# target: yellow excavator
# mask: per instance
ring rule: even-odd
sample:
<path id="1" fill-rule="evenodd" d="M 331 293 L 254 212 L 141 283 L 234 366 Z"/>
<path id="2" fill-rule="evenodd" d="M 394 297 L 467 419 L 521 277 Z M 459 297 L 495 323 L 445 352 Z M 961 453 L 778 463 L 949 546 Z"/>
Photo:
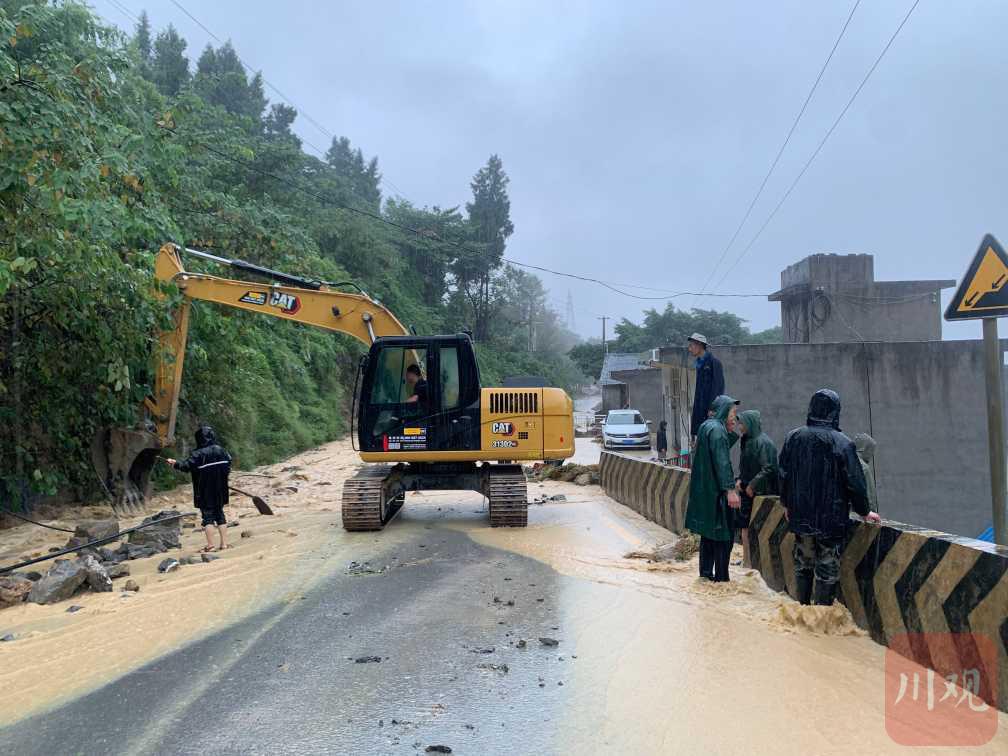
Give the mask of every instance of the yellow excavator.
<path id="1" fill-rule="evenodd" d="M 175 285 L 183 297 L 172 314 L 174 327 L 161 333 L 155 358 L 154 393 L 145 400 L 139 428 L 105 428 L 95 435 L 91 448 L 94 465 L 118 508 L 134 506 L 150 494 L 150 475 L 160 450 L 173 444 L 192 300 L 202 300 L 354 336 L 370 349 L 358 368 L 351 420 L 351 434 L 365 466 L 343 485 L 342 522 L 348 531 L 379 531 L 402 508 L 407 490 L 471 490 L 488 497 L 491 526 L 525 526 L 527 522 L 527 488 L 520 461 L 558 462 L 574 454 L 573 403 L 563 389 L 542 386 L 540 381 L 518 381 L 511 387 L 483 388 L 473 343 L 469 334 L 419 336 L 407 329 L 386 307 L 363 292 L 347 293 L 327 284 L 169 243 L 159 248 L 154 273 L 160 283 Z M 264 283 L 223 278 L 185 270 L 182 253 L 269 281 Z"/>

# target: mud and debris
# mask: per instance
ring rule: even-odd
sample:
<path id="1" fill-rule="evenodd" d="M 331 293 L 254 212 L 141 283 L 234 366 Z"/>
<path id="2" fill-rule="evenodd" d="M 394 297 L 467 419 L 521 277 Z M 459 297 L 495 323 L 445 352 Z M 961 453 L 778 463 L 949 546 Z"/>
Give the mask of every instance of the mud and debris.
<path id="1" fill-rule="evenodd" d="M 306 574 L 327 573 L 348 592 L 325 606 L 328 630 L 339 624 L 339 643 L 362 643 L 361 653 L 382 649 L 383 655 L 347 657 L 350 648 L 329 656 L 337 672 L 374 693 L 374 701 L 340 713 L 340 733 L 365 731 L 347 752 L 406 752 L 448 742 L 459 752 L 494 752 L 486 731 L 503 733 L 496 718 L 479 719 L 479 731 L 462 722 L 476 722 L 473 706 L 501 700 L 501 719 L 528 721 L 529 733 L 547 730 L 572 751 L 663 753 L 689 733 L 691 751 L 742 753 L 777 743 L 785 725 L 793 732 L 794 753 L 813 738 L 842 738 L 837 720 L 857 722 L 864 751 L 888 752 L 881 706 L 883 649 L 862 636 L 847 633 L 838 606 L 797 609 L 767 588 L 758 574 L 732 566 L 732 583 L 719 587 L 697 581 L 695 554 L 679 562 L 669 551 L 671 536 L 595 490 L 550 480 L 534 493 L 552 502 L 533 511 L 528 529 L 489 529 L 478 498 L 409 497 L 403 514 L 384 532 L 351 539 L 343 535 L 338 516 L 341 477 L 356 468 L 356 457 L 346 444 L 322 469 L 305 462 L 299 471 L 310 479 L 291 499 L 272 491 L 279 522 L 268 527 L 251 508 L 239 510 L 258 536 L 169 577 L 155 572 L 163 555 L 129 562 L 130 579 L 142 593 L 84 594 L 72 600 L 86 610 L 67 616 L 61 607 L 19 605 L 2 613 L 4 633 L 18 640 L 0 645 L 0 710 L 23 712 L 29 709 L 4 690 L 17 690 L 36 706 L 60 700 L 60 687 L 88 670 L 87 661 L 68 641 L 71 619 L 86 649 L 116 659 L 115 668 L 86 683 L 91 688 L 181 645 L 198 628 L 207 633 L 228 628 L 250 608 L 290 602 L 306 622 Z M 320 685 L 330 669 L 311 670 L 286 647 L 264 659 L 267 675 L 288 671 L 287 681 Z M 737 701 L 775 701 L 774 706 L 740 707 L 731 714 L 738 727 L 718 730 L 706 690 L 712 680 Z M 469 569 L 475 547 L 489 571 L 460 589 L 464 607 L 442 603 L 456 570 Z M 390 604 L 384 615 L 373 606 L 380 587 L 396 584 L 402 574 L 416 600 Z M 835 705 L 828 714 L 813 709 L 796 722 L 792 715 L 827 686 Z M 188 559 L 203 541 L 203 532 L 186 528 L 174 557 Z M 188 505 L 188 490 L 160 499 L 151 509 Z M 373 637 L 386 616 L 410 632 Z M 225 674 L 236 681 L 256 659 L 249 653 Z M 16 543 L 17 553 L 44 552 L 51 542 Z M 384 573 L 386 562 L 396 570 L 371 582 L 343 575 Z M 469 545 L 460 550 L 438 537 L 446 532 Z M 262 493 L 270 479 L 248 478 Z M 319 717 L 320 728 L 335 727 L 334 718 Z M 291 571 L 300 559 L 309 565 L 304 572 Z M 398 571 L 407 558 L 419 569 Z M 270 687 L 271 702 L 284 686 Z M 270 717 L 285 717 L 280 705 Z"/>

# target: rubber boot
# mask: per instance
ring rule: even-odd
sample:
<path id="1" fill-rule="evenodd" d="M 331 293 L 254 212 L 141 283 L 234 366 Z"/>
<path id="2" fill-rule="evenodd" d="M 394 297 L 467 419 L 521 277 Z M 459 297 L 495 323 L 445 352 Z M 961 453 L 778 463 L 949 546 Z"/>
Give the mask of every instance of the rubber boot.
<path id="1" fill-rule="evenodd" d="M 837 587 L 836 583 L 825 583 L 821 581 L 817 581 L 815 585 L 814 596 L 814 604 L 824 606 L 830 606 L 833 604 Z"/>
<path id="2" fill-rule="evenodd" d="M 803 605 L 810 605 L 813 586 L 813 575 L 796 574 L 796 600 Z"/>

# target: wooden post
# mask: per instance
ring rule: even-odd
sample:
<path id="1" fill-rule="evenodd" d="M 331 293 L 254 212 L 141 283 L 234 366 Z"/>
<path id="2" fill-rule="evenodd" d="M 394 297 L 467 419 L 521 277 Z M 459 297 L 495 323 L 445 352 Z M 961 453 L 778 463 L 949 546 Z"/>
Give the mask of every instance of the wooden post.
<path id="1" fill-rule="evenodd" d="M 1008 492 L 1008 476 L 1006 476 L 1006 459 L 1002 370 L 1002 356 L 999 344 L 997 318 L 984 318 L 983 326 L 988 424 L 988 434 L 994 541 L 1001 545 L 1008 545 L 1008 514 L 1006 514 L 1006 492 Z"/>

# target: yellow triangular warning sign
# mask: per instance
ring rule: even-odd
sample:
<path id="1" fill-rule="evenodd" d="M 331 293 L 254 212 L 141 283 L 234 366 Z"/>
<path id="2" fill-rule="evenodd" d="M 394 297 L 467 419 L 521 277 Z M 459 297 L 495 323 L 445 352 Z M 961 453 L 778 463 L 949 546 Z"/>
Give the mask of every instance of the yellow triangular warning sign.
<path id="1" fill-rule="evenodd" d="M 988 234 L 984 238 L 966 274 L 961 281 L 945 313 L 945 320 L 974 319 L 1008 316 L 1008 256 L 997 240 L 993 236 Z"/>

